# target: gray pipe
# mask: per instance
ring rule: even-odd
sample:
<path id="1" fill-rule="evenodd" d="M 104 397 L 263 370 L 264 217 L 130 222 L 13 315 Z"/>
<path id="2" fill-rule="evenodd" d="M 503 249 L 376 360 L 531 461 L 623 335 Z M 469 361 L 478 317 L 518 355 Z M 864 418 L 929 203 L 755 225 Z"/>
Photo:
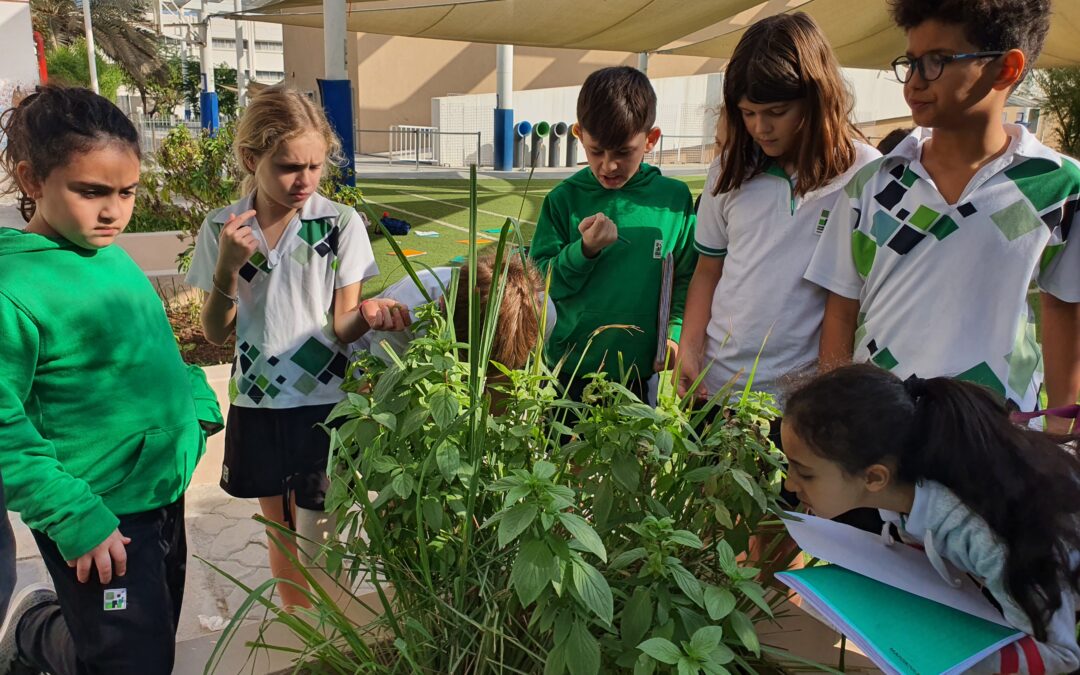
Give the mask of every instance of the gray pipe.
<path id="1" fill-rule="evenodd" d="M 562 139 L 566 136 L 569 128 L 566 122 L 558 122 L 551 126 L 548 162 L 548 166 L 553 167 L 558 167 L 562 148 Z"/>
<path id="2" fill-rule="evenodd" d="M 523 168 L 526 152 L 526 144 L 525 140 L 532 131 L 532 125 L 527 121 L 522 121 L 515 125 L 513 157 L 513 168 Z"/>

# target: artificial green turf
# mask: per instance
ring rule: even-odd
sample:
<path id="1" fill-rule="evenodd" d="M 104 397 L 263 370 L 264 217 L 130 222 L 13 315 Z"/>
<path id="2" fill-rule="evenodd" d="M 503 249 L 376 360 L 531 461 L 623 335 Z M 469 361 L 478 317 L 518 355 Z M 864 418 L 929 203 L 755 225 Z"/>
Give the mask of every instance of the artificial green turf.
<path id="1" fill-rule="evenodd" d="M 392 217 L 409 221 L 414 228 L 409 234 L 395 238 L 400 248 L 425 252 L 411 260 L 433 267 L 445 265 L 458 256 L 466 254 L 468 249 L 466 232 L 469 226 L 469 184 L 467 179 L 415 179 L 397 180 L 359 179 L 358 185 L 369 204 L 378 216 L 387 211 Z M 477 181 L 478 231 L 501 227 L 508 216 L 519 220 L 523 242 L 530 242 L 544 197 L 560 181 L 552 179 L 515 180 L 484 179 Z M 392 252 L 390 245 L 381 234 L 372 237 L 372 244 L 380 270 L 379 276 L 364 283 L 363 294 L 368 298 L 404 276 L 404 269 Z M 703 189 L 704 176 L 681 176 L 677 179 L 687 183 L 695 197 Z M 415 230 L 439 232 L 437 239 L 417 236 Z M 498 233 L 484 233 L 493 241 L 498 238 Z"/>

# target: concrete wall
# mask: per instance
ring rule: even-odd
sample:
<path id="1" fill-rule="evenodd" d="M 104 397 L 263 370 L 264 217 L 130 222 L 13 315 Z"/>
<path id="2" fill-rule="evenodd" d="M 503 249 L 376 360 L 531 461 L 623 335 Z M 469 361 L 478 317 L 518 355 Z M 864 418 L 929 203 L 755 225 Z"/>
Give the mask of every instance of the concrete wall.
<path id="1" fill-rule="evenodd" d="M 38 83 L 39 78 L 36 52 L 32 35 L 33 33 L 29 3 L 25 0 L 0 0 L 0 44 L 4 45 L 3 50 L 4 57 L 0 62 L 0 111 L 11 106 L 13 96 L 19 91 L 30 92 Z"/>
<path id="2" fill-rule="evenodd" d="M 384 130 L 395 124 L 432 125 L 432 98 L 457 95 L 491 93 L 495 91 L 496 46 L 491 45 L 356 33 L 350 35 L 347 53 L 348 68 L 356 97 L 356 121 L 359 128 Z M 637 65 L 636 55 L 617 52 L 547 49 L 520 47 L 515 49 L 514 91 L 579 85 L 592 70 L 611 65 Z M 320 29 L 283 26 L 285 81 L 304 91 L 317 91 L 315 80 L 323 74 L 322 33 Z M 658 55 L 650 57 L 649 76 L 659 78 L 720 72 L 722 60 Z"/>

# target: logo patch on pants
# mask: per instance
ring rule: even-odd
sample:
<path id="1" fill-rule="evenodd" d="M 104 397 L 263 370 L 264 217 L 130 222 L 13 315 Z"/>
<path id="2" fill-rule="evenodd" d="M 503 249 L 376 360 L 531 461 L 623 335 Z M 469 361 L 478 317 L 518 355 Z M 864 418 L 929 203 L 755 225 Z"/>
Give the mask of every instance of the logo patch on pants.
<path id="1" fill-rule="evenodd" d="M 106 589 L 104 592 L 104 611 L 116 611 L 126 609 L 127 592 L 125 587 L 115 589 Z"/>

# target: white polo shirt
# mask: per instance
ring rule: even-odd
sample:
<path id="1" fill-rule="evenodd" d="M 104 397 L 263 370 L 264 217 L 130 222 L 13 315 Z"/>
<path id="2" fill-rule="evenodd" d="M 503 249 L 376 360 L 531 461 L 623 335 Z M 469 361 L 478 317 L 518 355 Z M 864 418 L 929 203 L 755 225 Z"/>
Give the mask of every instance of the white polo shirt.
<path id="1" fill-rule="evenodd" d="M 955 204 L 946 203 L 921 162 L 922 148 L 931 131 L 918 129 L 889 155 L 862 170 L 848 186 L 831 214 L 805 278 L 843 297 L 860 300 L 860 312 L 854 347 L 854 360 L 873 362 L 903 377 L 954 376 L 988 386 L 1027 411 L 1035 409 L 1042 378 L 1042 359 L 1026 300 L 1031 282 L 1065 302 L 1080 302 L 1080 244 L 1077 240 L 1077 199 L 1080 194 L 1080 164 L 1046 147 L 1020 125 L 1005 125 L 1011 140 L 1005 153 L 978 171 Z"/>
<path id="2" fill-rule="evenodd" d="M 379 274 L 363 219 L 353 209 L 335 203 L 316 193 L 312 195 L 289 223 L 273 251 L 268 249 L 257 222 L 251 221 L 259 247 L 239 273 L 236 331 L 237 342 L 229 393 L 233 406 L 279 409 L 339 402 L 344 396 L 340 388 L 348 360 L 348 346 L 338 343 L 333 327 L 332 305 L 335 291 Z M 217 261 L 221 228 L 231 215 L 251 210 L 254 193 L 229 206 L 209 214 L 200 229 L 186 282 L 210 294 L 214 292 L 212 277 Z"/>
<path id="3" fill-rule="evenodd" d="M 416 335 L 414 331 L 408 329 L 404 331 L 369 331 L 353 344 L 355 349 L 367 351 L 389 364 L 390 360 L 382 343 L 387 343 L 399 357 L 407 350 L 410 342 Z M 409 308 L 412 321 L 416 320 L 415 309 L 428 302 L 411 277 L 407 276 L 382 291 L 377 297 L 391 299 Z M 453 267 L 437 267 L 430 270 L 416 270 L 417 277 L 433 302 L 439 301 L 444 295 L 444 288 L 449 289 Z M 554 303 L 548 297 L 545 330 L 545 336 L 549 336 L 555 324 L 556 314 Z M 463 342 L 465 337 L 459 336 Z M 540 294 L 537 299 L 543 299 Z"/>
<path id="4" fill-rule="evenodd" d="M 856 143 L 856 161 L 847 172 L 803 197 L 795 194 L 794 183 L 776 163 L 732 192 L 711 195 L 720 173 L 719 159 L 711 164 L 697 215 L 696 247 L 701 255 L 724 258 L 723 274 L 713 293 L 703 366 L 712 363 L 703 383 L 712 394 L 737 375 L 740 382 L 745 382 L 761 352 L 752 388 L 779 395 L 784 376 L 816 364 L 826 292 L 803 277 L 838 192 L 859 169 L 881 154 L 864 143 Z"/>

